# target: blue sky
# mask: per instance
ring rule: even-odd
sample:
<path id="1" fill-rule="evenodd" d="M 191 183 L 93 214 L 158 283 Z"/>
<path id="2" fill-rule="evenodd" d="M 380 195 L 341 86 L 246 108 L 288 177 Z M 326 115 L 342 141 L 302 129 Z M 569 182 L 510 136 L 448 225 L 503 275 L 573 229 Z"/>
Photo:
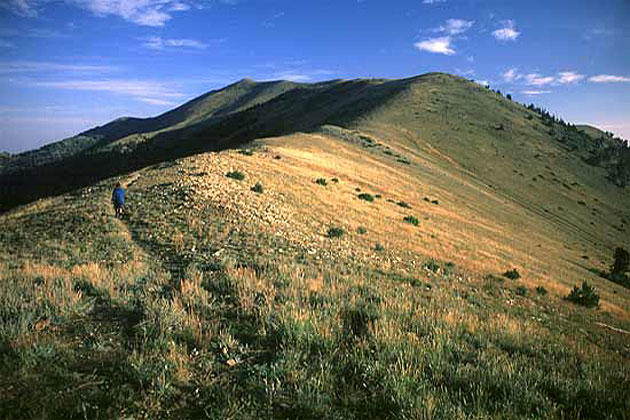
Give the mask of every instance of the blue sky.
<path id="1" fill-rule="evenodd" d="M 437 70 L 458 74 L 513 94 L 514 100 L 541 105 L 570 122 L 594 124 L 630 139 L 630 1 L 388 0 L 0 0 L 0 150 L 15 152 L 35 148 L 122 116 L 153 116 L 206 92 L 248 76 L 257 80 L 286 79 L 307 82 L 337 78 L 379 77 L 402 78 Z"/>

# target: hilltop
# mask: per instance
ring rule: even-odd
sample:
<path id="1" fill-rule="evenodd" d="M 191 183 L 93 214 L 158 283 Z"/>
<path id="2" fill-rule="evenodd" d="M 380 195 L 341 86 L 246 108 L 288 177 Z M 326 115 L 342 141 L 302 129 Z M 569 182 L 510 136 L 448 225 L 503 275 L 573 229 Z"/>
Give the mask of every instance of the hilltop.
<path id="1" fill-rule="evenodd" d="M 29 187 L 29 195 L 16 195 L 0 219 L 2 338 L 1 406 L 8 417 L 319 418 L 622 418 L 629 412 L 629 290 L 598 275 L 610 267 L 615 247 L 629 248 L 630 193 L 623 185 L 625 145 L 608 135 L 601 141 L 535 107 L 527 107 L 459 77 L 435 73 L 402 80 L 339 80 L 315 84 L 242 81 L 205 95 L 154 119 L 120 119 L 80 135 L 87 140 L 58 143 L 59 157 L 12 161 L 2 173 L 3 183 L 16 180 Z M 586 279 L 601 297 L 598 308 L 586 309 L 563 299 Z M 127 187 L 129 212 L 123 220 L 115 219 L 108 201 L 115 181 Z M 78 174 L 77 184 L 50 184 L 43 190 L 28 182 Z M 15 203 L 66 189 L 63 193 L 19 206 Z"/>

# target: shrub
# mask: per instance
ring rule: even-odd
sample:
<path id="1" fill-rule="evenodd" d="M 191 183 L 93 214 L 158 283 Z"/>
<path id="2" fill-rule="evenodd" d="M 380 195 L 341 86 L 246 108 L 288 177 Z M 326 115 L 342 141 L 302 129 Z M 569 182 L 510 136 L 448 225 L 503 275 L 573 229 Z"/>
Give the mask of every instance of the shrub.
<path id="1" fill-rule="evenodd" d="M 241 172 L 237 170 L 229 172 L 226 175 L 226 177 L 241 181 L 245 178 L 245 175 Z"/>
<path id="2" fill-rule="evenodd" d="M 439 205 L 439 201 L 437 200 L 432 200 L 431 202 L 432 204 Z"/>
<path id="3" fill-rule="evenodd" d="M 251 187 L 251 191 L 258 193 L 263 193 L 263 189 L 264 190 L 262 185 L 259 181 L 258 183 Z"/>
<path id="4" fill-rule="evenodd" d="M 405 208 L 411 208 L 411 206 L 407 203 L 403 201 L 401 201 L 396 204 L 399 206 Z"/>
<path id="5" fill-rule="evenodd" d="M 585 281 L 584 281 L 581 288 L 579 288 L 576 285 L 566 298 L 570 302 L 590 308 L 597 307 L 599 304 L 600 296 L 596 293 L 595 288 L 591 286 Z"/>
<path id="6" fill-rule="evenodd" d="M 331 226 L 328 230 L 327 235 L 327 237 L 331 238 L 335 238 L 342 237 L 345 233 L 344 229 L 340 227 Z"/>
<path id="7" fill-rule="evenodd" d="M 364 200 L 369 202 L 373 202 L 375 197 L 370 194 L 366 193 L 362 193 L 358 195 L 358 197 L 359 199 Z"/>
<path id="8" fill-rule="evenodd" d="M 615 277 L 619 275 L 623 275 L 629 269 L 630 263 L 630 254 L 627 250 L 623 249 L 625 248 L 617 247 L 614 253 L 614 262 L 611 268 L 611 276 Z"/>
<path id="9" fill-rule="evenodd" d="M 337 178 L 333 178 L 332 177 L 331 182 L 336 183 L 340 182 L 339 181 L 339 179 Z"/>
<path id="10" fill-rule="evenodd" d="M 411 224 L 415 226 L 418 226 L 419 224 L 419 220 L 415 217 L 410 215 L 403 217 L 403 221 Z"/>
<path id="11" fill-rule="evenodd" d="M 274 159 L 279 160 L 281 159 L 281 156 L 280 155 L 276 155 L 275 154 Z"/>
<path id="12" fill-rule="evenodd" d="M 504 273 L 503 272 L 503 276 L 509 279 L 516 280 L 520 278 L 521 278 L 521 276 L 517 269 L 511 269 L 513 270 L 509 270 Z"/>
<path id="13" fill-rule="evenodd" d="M 377 194 L 376 193 L 375 198 L 378 199 L 382 198 L 382 195 L 381 194 Z"/>
<path id="14" fill-rule="evenodd" d="M 433 260 L 429 260 L 423 264 L 423 268 L 425 268 L 435 273 L 437 273 L 440 269 L 440 267 L 438 263 Z"/>
<path id="15" fill-rule="evenodd" d="M 548 293 L 546 289 L 542 286 L 537 286 L 535 289 L 535 290 L 539 295 L 543 295 L 543 296 L 547 294 Z"/>
<path id="16" fill-rule="evenodd" d="M 518 286 L 515 291 L 517 295 L 522 296 L 527 296 L 528 290 L 526 287 L 522 286 Z"/>
<path id="17" fill-rule="evenodd" d="M 315 183 L 319 185 L 326 186 L 327 184 L 327 183 L 326 179 L 322 178 L 317 178 L 315 181 Z"/>
<path id="18" fill-rule="evenodd" d="M 366 234 L 367 232 L 367 230 L 363 227 L 361 226 L 357 228 L 357 233 L 360 234 Z"/>
<path id="19" fill-rule="evenodd" d="M 380 252 L 384 251 L 385 249 L 378 241 L 375 245 L 374 250 Z"/>

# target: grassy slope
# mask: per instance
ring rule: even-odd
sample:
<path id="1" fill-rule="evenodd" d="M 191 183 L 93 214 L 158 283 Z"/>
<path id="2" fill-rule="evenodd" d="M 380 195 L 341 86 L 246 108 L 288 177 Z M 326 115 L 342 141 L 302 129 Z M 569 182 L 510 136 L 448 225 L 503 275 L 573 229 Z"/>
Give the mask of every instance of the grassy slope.
<path id="1" fill-rule="evenodd" d="M 592 277 L 604 299 L 601 310 L 586 310 L 561 300 L 567 284 L 579 282 L 587 273 L 571 264 L 560 268 L 568 277 L 546 276 L 540 270 L 541 263 L 554 273 L 556 257 L 575 259 L 569 249 L 552 249 L 556 234 L 544 220 L 486 186 L 433 150 L 410 157 L 411 164 L 402 163 L 384 146 L 368 147 L 375 134 L 345 132 L 346 140 L 321 134 L 304 134 L 259 140 L 252 156 L 231 152 L 209 153 L 151 167 L 121 179 L 128 186 L 130 215 L 124 222 L 114 219 L 108 201 L 112 180 L 72 194 L 44 200 L 3 215 L 0 241 L 7 245 L 1 257 L 2 415 L 11 418 L 108 418 L 117 417 L 206 418 L 622 418 L 627 414 L 630 371 L 627 335 L 628 291 Z M 519 282 L 490 276 L 516 265 L 525 276 Z M 529 256 L 531 235 L 549 247 L 546 252 Z M 331 224 L 345 228 L 346 235 L 335 239 L 324 236 Z M 358 190 L 382 196 L 369 203 L 358 199 Z M 224 177 L 232 169 L 245 173 L 243 182 Z M 401 220 L 407 214 L 421 219 L 418 228 Z M 550 294 L 540 296 L 531 287 L 543 284 Z M 249 190 L 257 181 L 265 187 L 262 195 Z M 329 181 L 325 187 L 313 182 L 321 176 Z M 526 234 L 519 223 L 536 227 Z M 411 208 L 397 205 L 404 200 Z"/>
<path id="2" fill-rule="evenodd" d="M 576 125 L 576 127 L 580 130 L 584 132 L 594 139 L 604 137 L 608 137 L 605 131 L 598 128 L 594 126 L 583 124 L 581 125 Z"/>
<path id="3" fill-rule="evenodd" d="M 120 178 L 128 186 L 130 215 L 123 223 L 113 218 L 108 203 L 112 179 L 65 196 L 40 201 L 0 216 L 1 270 L 1 417 L 107 418 L 128 416 L 214 418 L 624 418 L 630 410 L 626 396 L 630 390 L 628 290 L 592 275 L 592 271 L 609 265 L 613 245 L 629 246 L 617 220 L 629 206 L 624 191 L 605 183 L 603 174 L 570 156 L 562 145 L 551 140 L 526 110 L 476 86 L 442 75 L 429 75 L 406 82 L 406 89 L 344 128 L 329 125 L 314 133 L 259 139 L 251 156 L 235 152 L 207 153 L 157 165 Z M 589 311 L 562 300 L 571 286 L 588 278 L 602 296 L 601 308 Z M 519 281 L 503 279 L 499 274 L 515 266 L 523 276 Z M 340 238 L 325 237 L 331 224 L 347 232 Z M 224 176 L 234 169 L 246 174 L 240 182 Z M 358 199 L 360 192 L 380 196 L 369 202 Z M 262 195 L 249 190 L 257 181 L 265 187 Z M 417 227 L 403 221 L 409 214 L 420 219 Z M 272 112 L 281 116 L 290 109 L 275 106 Z M 314 95 L 310 101 L 325 103 L 327 97 Z M 314 183 L 317 177 L 329 180 L 325 187 Z M 546 295 L 537 294 L 535 286 L 545 287 Z"/>

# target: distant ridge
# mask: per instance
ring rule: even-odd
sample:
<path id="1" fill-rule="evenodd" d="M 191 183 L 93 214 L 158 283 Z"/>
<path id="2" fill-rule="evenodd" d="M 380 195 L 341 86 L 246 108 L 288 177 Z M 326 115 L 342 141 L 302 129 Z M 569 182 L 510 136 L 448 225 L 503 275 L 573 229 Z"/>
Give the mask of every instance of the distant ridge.
<path id="1" fill-rule="evenodd" d="M 590 134 L 532 111 L 466 79 L 443 73 L 429 73 L 424 75 L 398 80 L 376 79 L 336 80 L 310 84 L 285 81 L 256 82 L 250 79 L 243 79 L 220 89 L 211 91 L 154 118 L 124 117 L 39 149 L 4 158 L 0 162 L 1 211 L 38 198 L 56 194 L 153 164 L 199 153 L 237 147 L 255 139 L 301 132 L 314 132 L 326 124 L 348 129 L 365 128 L 400 138 L 410 148 L 416 148 L 419 141 L 427 141 L 464 166 L 491 177 L 487 163 L 501 154 L 510 159 L 518 159 L 519 142 L 532 143 L 532 132 L 540 140 L 557 144 L 558 153 L 567 153 L 604 170 L 601 174 L 622 188 L 630 178 L 627 149 L 617 138 L 593 142 Z"/>

